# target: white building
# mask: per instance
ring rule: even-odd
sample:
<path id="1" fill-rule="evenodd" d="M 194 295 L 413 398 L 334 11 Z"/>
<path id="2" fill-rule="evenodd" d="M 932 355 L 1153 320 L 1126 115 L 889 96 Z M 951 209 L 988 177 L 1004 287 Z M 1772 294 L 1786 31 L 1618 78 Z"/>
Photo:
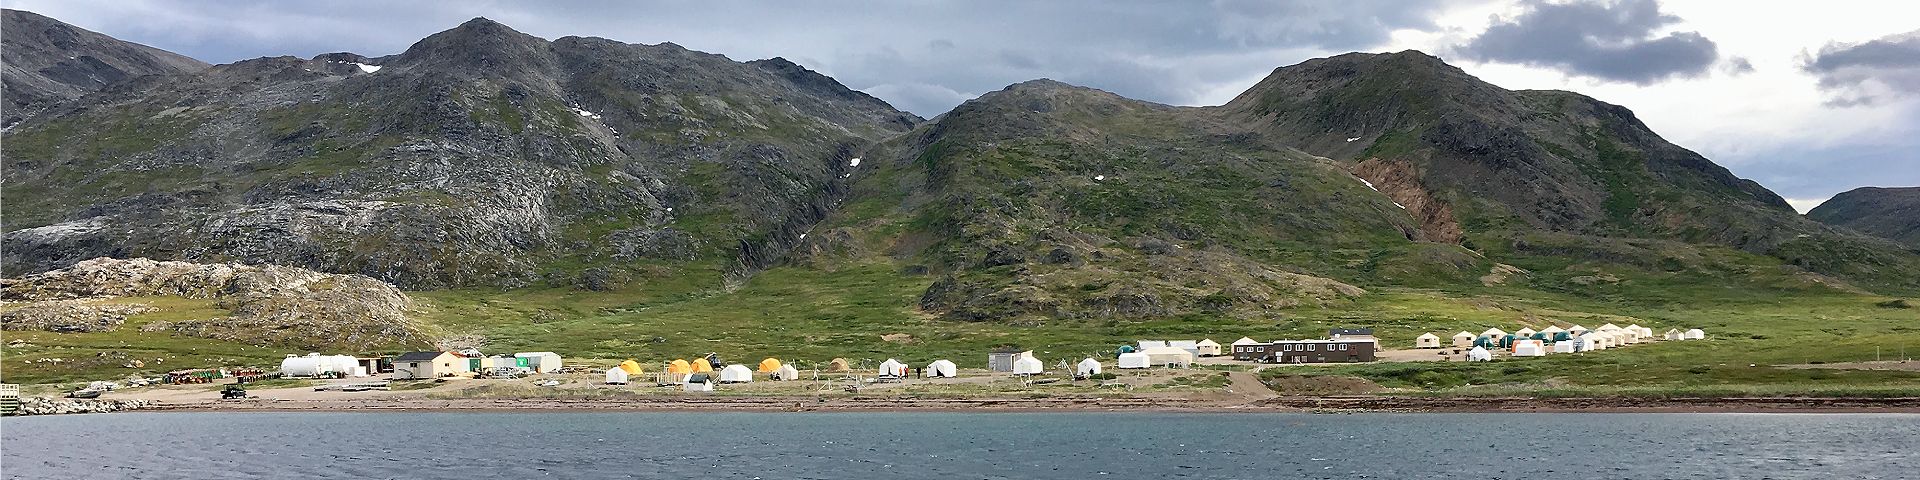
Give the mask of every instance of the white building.
<path id="1" fill-rule="evenodd" d="M 1146 354 L 1138 352 L 1130 352 L 1119 355 L 1117 362 L 1117 368 L 1126 369 L 1145 369 L 1151 367 L 1152 363 Z"/>
<path id="2" fill-rule="evenodd" d="M 1210 339 L 1204 339 L 1197 343 L 1198 350 L 1198 354 L 1203 357 L 1218 356 L 1222 355 L 1222 345 Z"/>
<path id="3" fill-rule="evenodd" d="M 397 356 L 393 362 L 394 368 L 392 379 L 398 380 L 411 379 L 432 379 L 447 376 L 458 376 L 470 374 L 470 364 L 464 356 L 454 352 L 408 352 Z"/>
<path id="4" fill-rule="evenodd" d="M 1456 334 L 1452 337 L 1452 344 L 1456 347 L 1471 347 L 1476 337 L 1470 332 L 1463 331 Z"/>
<path id="5" fill-rule="evenodd" d="M 1420 348 L 1424 349 L 1431 348 L 1440 348 L 1440 339 L 1438 336 L 1431 333 L 1424 333 L 1416 338 L 1416 344 L 1415 348 Z"/>
<path id="6" fill-rule="evenodd" d="M 515 353 L 513 357 L 526 359 L 526 367 L 536 373 L 552 373 L 562 369 L 562 357 L 556 353 L 550 352 L 522 352 L 520 353 Z"/>
<path id="7" fill-rule="evenodd" d="M 1193 354 L 1185 350 L 1171 347 L 1161 347 L 1138 352 L 1147 356 L 1150 365 L 1180 368 L 1186 368 L 1195 362 Z"/>

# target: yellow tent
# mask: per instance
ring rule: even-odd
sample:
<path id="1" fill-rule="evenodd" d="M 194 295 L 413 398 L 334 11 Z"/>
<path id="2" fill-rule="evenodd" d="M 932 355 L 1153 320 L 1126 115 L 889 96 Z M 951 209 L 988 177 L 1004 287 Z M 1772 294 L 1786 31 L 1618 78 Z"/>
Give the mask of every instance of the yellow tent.
<path id="1" fill-rule="evenodd" d="M 668 368 L 668 373 L 672 374 L 681 375 L 689 374 L 693 372 L 691 365 L 683 359 L 677 359 L 672 361 Z"/>
<path id="2" fill-rule="evenodd" d="M 619 368 L 630 375 L 639 375 L 643 373 L 639 364 L 634 359 L 629 359 L 619 364 Z"/>
<path id="3" fill-rule="evenodd" d="M 843 358 L 834 358 L 829 365 L 828 370 L 834 372 L 841 372 L 850 371 L 851 369 L 847 361 Z"/>
<path id="4" fill-rule="evenodd" d="M 782 364 L 780 361 L 774 358 L 767 358 L 759 363 L 758 371 L 762 373 L 772 373 L 778 371 Z"/>
<path id="5" fill-rule="evenodd" d="M 713 370 L 712 366 L 708 360 L 704 358 L 699 358 L 692 362 L 691 366 L 694 373 L 699 373 L 712 372 Z"/>

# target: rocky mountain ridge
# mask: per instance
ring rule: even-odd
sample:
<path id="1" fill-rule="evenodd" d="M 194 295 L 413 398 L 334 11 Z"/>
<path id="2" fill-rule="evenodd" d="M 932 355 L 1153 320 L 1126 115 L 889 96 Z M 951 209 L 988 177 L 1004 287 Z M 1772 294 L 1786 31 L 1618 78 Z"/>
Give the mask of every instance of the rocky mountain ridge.
<path id="1" fill-rule="evenodd" d="M 0 126 L 9 126 L 56 103 L 74 99 L 116 83 L 148 75 L 167 75 L 189 73 L 209 67 L 206 63 L 178 54 L 109 37 L 30 12 L 10 9 L 0 9 L 0 43 L 8 47 L 0 51 L 0 65 L 4 65 L 3 83 L 5 100 L 0 106 L 6 112 L 0 120 Z"/>
<path id="2" fill-rule="evenodd" d="M 1813 220 L 1830 225 L 1847 228 L 1903 243 L 1920 250 L 1920 187 L 1863 187 L 1838 194 L 1809 211 L 1806 216 Z"/>

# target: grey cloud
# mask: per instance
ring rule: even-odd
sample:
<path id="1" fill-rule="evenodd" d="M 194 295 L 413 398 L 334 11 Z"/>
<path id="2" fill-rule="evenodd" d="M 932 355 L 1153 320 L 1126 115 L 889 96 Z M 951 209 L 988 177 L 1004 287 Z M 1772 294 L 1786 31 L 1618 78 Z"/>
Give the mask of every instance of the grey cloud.
<path id="1" fill-rule="evenodd" d="M 1747 58 L 1735 56 L 1728 59 L 1724 67 L 1725 72 L 1732 75 L 1738 75 L 1752 72 L 1756 70 Z"/>
<path id="2" fill-rule="evenodd" d="M 1677 77 L 1690 77 L 1704 75 L 1719 57 L 1716 43 L 1696 32 L 1675 32 L 1662 36 L 1654 34 L 1658 29 L 1682 22 L 1679 17 L 1661 13 L 1656 0 L 1582 1 L 1567 3 L 1546 3 L 1535 0 L 1526 2 L 1523 12 L 1513 17 L 1497 18 L 1485 32 L 1452 49 L 1454 55 L 1471 60 L 1521 64 L 1559 70 L 1564 72 L 1607 80 L 1646 85 Z"/>
<path id="3" fill-rule="evenodd" d="M 1817 77 L 1821 88 L 1833 95 L 1829 103 L 1842 106 L 1872 104 L 1899 97 L 1920 96 L 1920 29 L 1857 44 L 1829 43 L 1816 54 L 1803 55 L 1801 69 Z"/>

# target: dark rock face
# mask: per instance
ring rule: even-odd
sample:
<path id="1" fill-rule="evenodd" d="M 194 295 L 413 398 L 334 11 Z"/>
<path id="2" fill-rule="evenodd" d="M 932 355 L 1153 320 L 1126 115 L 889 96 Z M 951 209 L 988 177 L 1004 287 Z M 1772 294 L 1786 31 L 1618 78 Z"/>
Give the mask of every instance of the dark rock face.
<path id="1" fill-rule="evenodd" d="M 482 18 L 426 38 L 399 55 L 375 59 L 349 53 L 256 59 L 213 67 L 198 73 L 124 83 L 58 107 L 15 127 L 6 146 L 7 264 L 26 274 L 97 256 L 268 263 L 367 275 L 411 288 L 586 282 L 605 289 L 627 277 L 617 264 L 586 273 L 597 261 L 721 261 L 735 277 L 772 264 L 838 200 L 848 162 L 865 145 L 908 129 L 919 119 L 786 61 L 749 64 L 669 45 L 635 45 L 595 38 L 540 39 Z"/>
<path id="2" fill-rule="evenodd" d="M 1895 188 L 1863 187 L 1838 194 L 1807 213 L 1807 217 L 1825 224 L 1841 227 L 1900 242 L 1920 249 L 1920 187 L 1899 187 Z"/>
<path id="3" fill-rule="evenodd" d="M 73 99 L 134 77 L 188 73 L 206 68 L 207 64 L 178 54 L 119 40 L 30 12 L 7 9 L 0 11 L 0 43 L 6 47 L 0 51 L 0 63 L 4 63 L 4 102 L 5 118 L 0 120 L 0 125 L 11 125 L 56 103 Z"/>

